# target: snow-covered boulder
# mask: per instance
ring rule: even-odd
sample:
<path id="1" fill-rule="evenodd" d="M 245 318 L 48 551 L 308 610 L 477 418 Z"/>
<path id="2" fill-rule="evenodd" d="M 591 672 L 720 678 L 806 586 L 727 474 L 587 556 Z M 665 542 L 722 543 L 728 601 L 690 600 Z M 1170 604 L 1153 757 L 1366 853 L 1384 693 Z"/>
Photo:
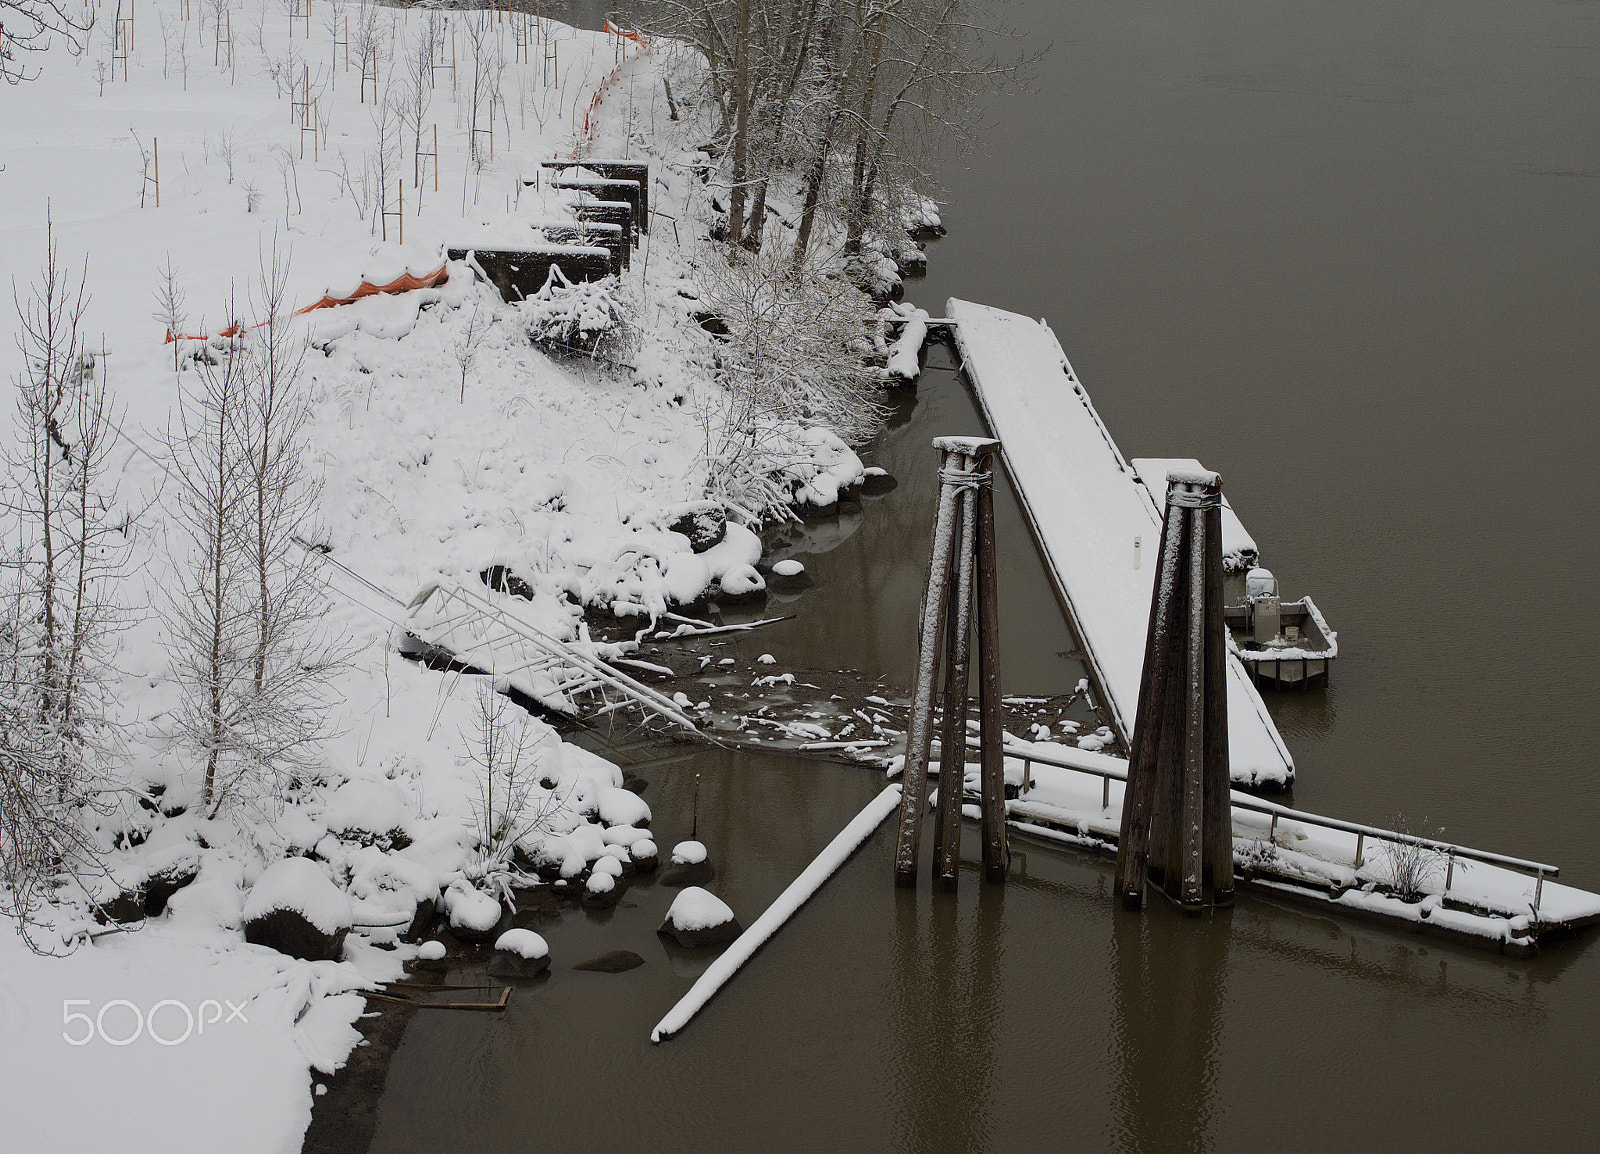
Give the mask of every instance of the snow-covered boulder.
<path id="1" fill-rule="evenodd" d="M 590 875 L 585 884 L 585 891 L 581 899 L 581 903 L 585 909 L 608 909 L 614 907 L 625 889 L 619 882 L 618 877 L 608 871 L 597 868 Z"/>
<path id="2" fill-rule="evenodd" d="M 549 948 L 544 938 L 533 931 L 521 928 L 513 928 L 504 932 L 495 942 L 495 952 L 485 969 L 490 976 L 502 978 L 538 978 L 548 973 L 550 967 Z"/>
<path id="3" fill-rule="evenodd" d="M 689 502 L 672 508 L 668 515 L 675 515 L 668 526 L 669 530 L 687 538 L 694 553 L 702 553 L 713 547 L 723 539 L 726 526 L 726 512 L 720 504 L 712 501 Z"/>
<path id="4" fill-rule="evenodd" d="M 629 826 L 643 828 L 648 826 L 652 816 L 649 805 L 633 791 L 610 786 L 601 791 L 599 799 L 599 818 L 606 827 Z"/>
<path id="5" fill-rule="evenodd" d="M 437 940 L 429 940 L 420 945 L 415 956 L 407 965 L 408 971 L 423 973 L 445 973 L 448 969 L 445 944 Z"/>
<path id="6" fill-rule="evenodd" d="M 697 841 L 683 841 L 674 847 L 668 864 L 661 872 L 659 880 L 665 886 L 696 886 L 703 885 L 713 879 L 715 872 L 709 860 L 705 845 Z"/>
<path id="7" fill-rule="evenodd" d="M 742 929 L 731 908 L 710 892 L 698 886 L 690 886 L 682 891 L 673 902 L 658 933 L 687 948 L 725 945 L 739 936 Z"/>
<path id="8" fill-rule="evenodd" d="M 329 798 L 321 820 L 325 827 L 348 840 L 357 840 L 369 844 L 382 841 L 389 845 L 398 841 L 401 848 L 410 841 L 404 830 L 408 819 L 406 798 L 397 786 L 387 780 L 357 779 L 340 786 Z"/>
<path id="9" fill-rule="evenodd" d="M 722 604 L 738 605 L 756 603 L 764 599 L 766 592 L 766 582 L 751 564 L 732 567 L 720 578 L 718 600 Z"/>
<path id="10" fill-rule="evenodd" d="M 441 899 L 447 913 L 452 933 L 461 941 L 472 943 L 486 942 L 492 937 L 504 914 L 498 900 L 463 881 L 451 882 Z"/>
<path id="11" fill-rule="evenodd" d="M 306 857 L 286 858 L 270 866 L 252 887 L 242 914 L 246 941 L 309 961 L 341 959 L 344 941 L 354 921 L 349 896 L 333 884 L 321 867 Z"/>
<path id="12" fill-rule="evenodd" d="M 868 467 L 863 470 L 863 475 L 860 484 L 860 492 L 866 496 L 879 496 L 889 492 L 896 488 L 898 484 L 896 479 L 881 467 Z"/>
<path id="13" fill-rule="evenodd" d="M 760 538 L 745 526 L 730 522 L 726 525 L 723 540 L 702 555 L 710 570 L 712 577 L 719 580 L 730 570 L 742 566 L 754 566 L 760 559 L 762 548 Z"/>
<path id="14" fill-rule="evenodd" d="M 647 838 L 632 843 L 628 848 L 631 863 L 634 869 L 641 873 L 651 873 L 659 866 L 659 852 L 655 842 Z"/>
<path id="15" fill-rule="evenodd" d="M 711 581 L 711 568 L 702 557 L 692 552 L 685 552 L 673 556 L 667 560 L 664 575 L 665 590 L 670 603 L 685 607 L 701 600 Z"/>
<path id="16" fill-rule="evenodd" d="M 607 828 L 603 833 L 603 840 L 605 845 L 612 848 L 615 853 L 615 847 L 629 847 L 640 841 L 652 840 L 648 829 L 632 825 L 617 825 Z"/>
<path id="17" fill-rule="evenodd" d="M 801 562 L 792 558 L 779 561 L 773 565 L 768 583 L 769 588 L 775 592 L 798 592 L 810 587 L 814 582 Z"/>

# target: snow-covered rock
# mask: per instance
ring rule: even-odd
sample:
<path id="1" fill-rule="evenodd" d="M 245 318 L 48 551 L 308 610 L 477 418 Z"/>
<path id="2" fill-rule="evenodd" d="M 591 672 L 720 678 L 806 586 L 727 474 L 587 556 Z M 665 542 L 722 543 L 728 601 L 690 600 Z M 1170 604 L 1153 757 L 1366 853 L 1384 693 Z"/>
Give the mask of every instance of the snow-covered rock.
<path id="1" fill-rule="evenodd" d="M 674 605 L 687 605 L 697 601 L 703 596 L 711 582 L 711 569 L 703 557 L 692 552 L 678 554 L 668 559 L 664 577 L 667 595 Z"/>
<path id="2" fill-rule="evenodd" d="M 619 878 L 607 870 L 597 869 L 588 877 L 581 901 L 585 909 L 608 909 L 614 906 L 620 898 L 625 887 L 619 883 Z M 614 861 L 616 859 L 607 858 L 602 860 Z M 620 875 L 620 864 L 618 870 Z"/>
<path id="3" fill-rule="evenodd" d="M 607 827 L 628 826 L 643 828 L 648 826 L 652 816 L 649 805 L 633 791 L 615 787 L 609 787 L 601 791 L 599 802 L 599 817 Z M 609 844 L 602 833 L 602 845 Z"/>
<path id="4" fill-rule="evenodd" d="M 742 929 L 729 906 L 707 890 L 697 886 L 688 886 L 675 898 L 658 933 L 688 948 L 723 945 L 738 937 Z"/>
<path id="5" fill-rule="evenodd" d="M 728 570 L 720 579 L 718 600 L 726 604 L 744 604 L 760 601 L 766 592 L 766 582 L 752 565 L 741 565 Z"/>
<path id="6" fill-rule="evenodd" d="M 629 825 L 620 825 L 607 828 L 603 834 L 604 843 L 610 847 L 629 847 L 640 841 L 651 840 L 651 835 L 647 829 Z"/>
<path id="7" fill-rule="evenodd" d="M 486 968 L 488 975 L 503 978 L 535 978 L 548 973 L 550 966 L 549 948 L 544 938 L 533 931 L 522 928 L 513 928 L 504 932 L 495 942 L 495 951 Z"/>
<path id="8" fill-rule="evenodd" d="M 321 867 L 310 859 L 298 857 L 280 860 L 267 869 L 252 887 L 242 912 L 246 940 L 308 961 L 340 959 L 345 938 L 354 921 L 349 895 L 335 886 Z"/>
<path id="9" fill-rule="evenodd" d="M 504 914 L 498 900 L 465 882 L 459 880 L 451 883 L 442 898 L 452 932 L 460 940 L 473 943 L 489 941 Z"/>
<path id="10" fill-rule="evenodd" d="M 647 873 L 654 871 L 659 863 L 659 853 L 656 843 L 649 839 L 643 839 L 633 843 L 629 848 L 631 863 L 638 872 Z"/>
<path id="11" fill-rule="evenodd" d="M 697 840 L 685 840 L 676 844 L 672 852 L 670 860 L 673 865 L 686 865 L 704 863 L 708 857 L 708 852 L 704 844 Z"/>
<path id="12" fill-rule="evenodd" d="M 329 798 L 321 820 L 328 830 L 336 832 L 346 831 L 374 836 L 389 835 L 398 830 L 403 832 L 407 817 L 406 796 L 392 783 L 384 780 L 356 779 L 348 782 L 337 789 Z"/>
<path id="13" fill-rule="evenodd" d="M 666 886 L 702 886 L 714 878 L 715 872 L 708 858 L 706 847 L 699 841 L 682 841 L 674 847 L 668 865 L 661 871 L 659 882 Z"/>

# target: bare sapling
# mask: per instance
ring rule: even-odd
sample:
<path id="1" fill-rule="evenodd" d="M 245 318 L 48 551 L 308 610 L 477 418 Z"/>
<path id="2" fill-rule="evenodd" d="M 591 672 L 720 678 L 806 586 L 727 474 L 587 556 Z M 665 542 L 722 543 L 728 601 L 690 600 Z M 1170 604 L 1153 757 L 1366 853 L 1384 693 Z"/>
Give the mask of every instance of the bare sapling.
<path id="1" fill-rule="evenodd" d="M 431 22 L 421 28 L 417 39 L 409 45 L 403 59 L 403 73 L 399 78 L 399 84 L 392 89 L 398 114 L 413 147 L 413 187 L 420 191 L 423 179 L 422 152 L 423 137 L 433 96 L 432 81 L 432 56 L 434 49 Z"/>
<path id="2" fill-rule="evenodd" d="M 187 321 L 186 304 L 186 294 L 178 283 L 177 271 L 168 253 L 165 268 L 158 271 L 159 279 L 154 294 L 157 307 L 151 318 L 162 324 L 173 349 L 174 371 L 178 372 L 180 368 L 180 338 Z"/>
<path id="3" fill-rule="evenodd" d="M 388 193 L 395 181 L 400 159 L 402 120 L 392 87 L 390 96 L 375 102 L 369 112 L 375 135 L 374 148 L 367 155 L 366 168 L 370 182 L 375 186 L 376 207 L 373 216 L 371 232 L 377 233 L 381 230 L 386 241 L 387 217 L 390 213 Z"/>
<path id="4" fill-rule="evenodd" d="M 518 843 L 547 825 L 549 818 L 561 807 L 561 795 L 541 783 L 541 735 L 525 712 L 495 690 L 492 679 L 482 678 L 477 689 L 477 732 L 464 735 L 478 768 L 477 795 L 473 809 L 480 857 L 473 879 L 504 879 L 509 870 Z"/>
<path id="5" fill-rule="evenodd" d="M 466 324 L 459 332 L 454 343 L 454 352 L 460 372 L 460 403 L 464 404 L 467 379 L 469 373 L 474 366 L 480 348 L 493 320 L 493 309 L 485 309 L 479 300 L 474 299 L 470 305 Z"/>
<path id="6" fill-rule="evenodd" d="M 47 253 L 40 279 L 25 296 L 13 285 L 23 369 L 17 378 L 17 440 L 7 449 L 2 510 L 8 522 L 0 609 L 0 912 L 17 917 L 30 944 L 49 907 L 72 895 L 86 896 L 82 882 L 99 869 L 98 852 L 88 827 L 109 794 L 109 767 L 116 740 L 111 720 L 114 636 L 126 619 L 113 596 L 125 563 L 125 542 L 110 513 L 117 497 L 107 480 L 115 421 L 103 378 L 82 343 L 86 271 L 74 279 L 64 270 L 47 213 Z"/>

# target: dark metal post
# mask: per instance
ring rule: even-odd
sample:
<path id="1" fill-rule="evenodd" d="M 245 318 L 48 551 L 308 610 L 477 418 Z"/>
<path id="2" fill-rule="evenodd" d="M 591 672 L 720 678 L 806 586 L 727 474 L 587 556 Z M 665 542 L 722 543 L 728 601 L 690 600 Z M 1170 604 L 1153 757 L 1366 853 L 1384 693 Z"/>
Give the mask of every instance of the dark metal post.
<path id="1" fill-rule="evenodd" d="M 1205 589 L 1205 679 L 1211 690 L 1206 696 L 1205 737 L 1205 766 L 1206 882 L 1212 889 L 1213 905 L 1232 905 L 1234 890 L 1229 757 L 1227 636 L 1224 615 L 1221 515 L 1220 494 L 1217 504 L 1203 510 L 1206 528 Z"/>
<path id="2" fill-rule="evenodd" d="M 940 494 L 919 632 L 919 650 L 907 739 L 895 868 L 896 884 L 914 887 L 932 733 L 932 699 L 942 625 L 948 652 L 941 743 L 941 784 L 935 834 L 935 878 L 941 888 L 954 889 L 958 876 L 960 823 L 964 786 L 966 719 L 973 603 L 977 601 L 980 623 L 979 654 L 986 878 L 1003 881 L 1005 868 L 1004 800 L 998 679 L 998 624 L 996 611 L 990 458 L 1000 448 L 997 440 L 944 436 L 933 443 L 941 451 Z"/>
<path id="3" fill-rule="evenodd" d="M 967 717 L 975 514 L 974 490 L 968 485 L 959 490 L 953 549 L 948 574 L 955 594 L 953 609 L 945 623 L 945 680 L 937 816 L 935 830 L 934 877 L 939 889 L 954 890 L 957 886 L 961 819 L 966 755 L 966 721 Z M 957 472 L 973 474 L 973 459 L 964 454 L 955 454 Z"/>
<path id="4" fill-rule="evenodd" d="M 1122 819 L 1117 869 L 1117 890 L 1126 908 L 1140 908 L 1147 878 L 1158 876 L 1163 889 L 1190 910 L 1202 907 L 1208 887 L 1216 904 L 1229 904 L 1233 891 L 1232 846 L 1228 762 L 1226 637 L 1222 609 L 1221 526 L 1221 481 L 1214 473 L 1184 473 L 1170 478 Z"/>
<path id="5" fill-rule="evenodd" d="M 977 468 L 983 472 L 987 466 L 989 482 L 978 487 L 976 499 L 977 529 L 977 596 L 979 611 L 979 681 L 981 810 L 984 876 L 990 883 L 1004 883 L 1009 859 L 1006 831 L 1002 739 L 997 570 L 993 493 L 993 456 L 979 456 Z M 1000 443 L 991 441 L 990 454 L 998 454 Z M 1024 782 L 1029 767 L 1024 766 Z"/>
<path id="6" fill-rule="evenodd" d="M 1155 807 L 1161 724 L 1158 719 L 1166 699 L 1180 543 L 1180 510 L 1169 506 L 1164 519 L 1144 663 L 1121 820 L 1116 871 L 1117 889 L 1126 908 L 1136 910 L 1142 907 L 1148 864 L 1152 821 Z"/>
<path id="7" fill-rule="evenodd" d="M 953 453 L 946 449 L 941 456 L 941 485 L 930 559 L 928 581 L 924 596 L 918 636 L 919 651 L 902 777 L 902 792 L 895 862 L 895 878 L 897 886 L 915 888 L 931 735 L 931 700 L 939 629 L 944 616 L 956 494 L 942 479 Z"/>

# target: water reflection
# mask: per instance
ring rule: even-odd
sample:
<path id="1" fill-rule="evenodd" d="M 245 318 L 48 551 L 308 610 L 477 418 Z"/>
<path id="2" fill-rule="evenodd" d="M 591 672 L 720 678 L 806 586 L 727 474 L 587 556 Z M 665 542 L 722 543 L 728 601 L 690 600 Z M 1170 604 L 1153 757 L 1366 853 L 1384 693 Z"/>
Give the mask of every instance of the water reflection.
<path id="1" fill-rule="evenodd" d="M 1210 1127 L 1214 1091 L 1217 1039 L 1227 990 L 1229 913 L 1221 911 L 1196 918 L 1181 914 L 1158 897 L 1142 915 L 1116 909 L 1110 918 L 1115 1023 L 1110 1057 L 1115 1065 L 1117 1148 L 1132 1151 L 1209 1150 L 1216 1146 Z"/>
<path id="2" fill-rule="evenodd" d="M 1000 1027 L 1005 889 L 979 883 L 971 862 L 964 865 L 961 894 L 895 891 L 892 951 L 893 981 L 891 1035 L 894 1040 L 896 1130 L 900 1149 L 917 1152 L 991 1149 L 994 1108 L 991 1085 L 998 1057 L 996 1031 Z"/>

